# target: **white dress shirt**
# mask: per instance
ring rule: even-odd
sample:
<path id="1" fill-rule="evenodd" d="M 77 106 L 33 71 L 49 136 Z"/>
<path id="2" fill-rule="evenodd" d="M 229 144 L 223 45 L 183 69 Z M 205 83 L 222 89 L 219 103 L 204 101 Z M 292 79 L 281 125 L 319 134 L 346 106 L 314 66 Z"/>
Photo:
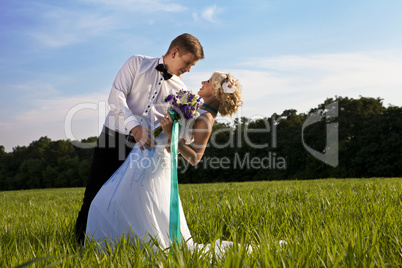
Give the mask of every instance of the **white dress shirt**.
<path id="1" fill-rule="evenodd" d="M 160 72 L 155 69 L 158 64 L 163 62 L 163 58 L 158 58 L 136 55 L 128 59 L 118 73 L 113 84 L 108 100 L 110 107 L 110 111 L 107 116 L 104 125 L 112 130 L 126 135 L 130 134 L 131 129 L 138 125 L 146 126 L 153 130 L 155 125 L 161 121 L 169 106 L 169 104 L 162 102 L 170 93 L 174 94 L 181 89 L 188 90 L 179 76 L 173 75 L 169 80 L 165 80 Z"/>

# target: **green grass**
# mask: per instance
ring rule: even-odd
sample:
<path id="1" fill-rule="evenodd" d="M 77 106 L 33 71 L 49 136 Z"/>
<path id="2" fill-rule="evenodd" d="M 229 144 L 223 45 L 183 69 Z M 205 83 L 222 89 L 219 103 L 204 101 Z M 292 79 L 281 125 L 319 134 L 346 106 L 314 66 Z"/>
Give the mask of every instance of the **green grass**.
<path id="1" fill-rule="evenodd" d="M 130 241 L 121 241 L 117 247 L 107 249 L 105 253 L 98 250 L 94 242 L 83 248 L 76 244 L 73 233 L 73 228 L 83 195 L 84 188 L 32 190 L 0 192 L 0 240 L 0 267 L 118 267 L 211 267 L 402 267 L 402 179 L 372 178 L 374 179 L 334 179 L 307 181 L 258 182 L 191 185 L 180 185 L 181 198 L 189 227 L 195 241 L 199 243 L 208 243 L 216 239 L 231 240 L 243 245 L 250 245 L 255 248 L 252 254 L 246 254 L 245 247 L 235 247 L 230 250 L 220 259 L 202 255 L 200 251 L 191 253 L 184 245 L 173 252 L 154 252 L 146 245 L 141 247 Z M 287 246 L 279 247 L 279 240 L 287 240 Z"/>

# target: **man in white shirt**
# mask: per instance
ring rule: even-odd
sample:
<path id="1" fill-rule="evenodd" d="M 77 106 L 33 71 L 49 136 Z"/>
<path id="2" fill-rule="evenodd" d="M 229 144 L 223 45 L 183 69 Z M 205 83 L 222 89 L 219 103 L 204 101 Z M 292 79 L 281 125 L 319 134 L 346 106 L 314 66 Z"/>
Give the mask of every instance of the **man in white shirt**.
<path id="1" fill-rule="evenodd" d="M 96 194 L 102 186 L 124 161 L 136 142 L 141 150 L 148 149 L 155 146 L 149 135 L 150 131 L 157 123 L 161 121 L 168 108 L 167 104 L 161 101 L 170 94 L 186 88 L 179 76 L 187 72 L 200 60 L 204 58 L 203 48 L 197 38 L 189 34 L 182 34 L 172 41 L 166 54 L 162 57 L 158 58 L 136 55 L 127 60 L 117 75 L 111 90 L 108 101 L 111 109 L 105 120 L 104 128 L 98 139 L 95 150 L 82 206 L 78 216 L 75 228 L 75 233 L 79 243 L 83 243 L 84 239 L 88 213 L 90 205 Z"/>

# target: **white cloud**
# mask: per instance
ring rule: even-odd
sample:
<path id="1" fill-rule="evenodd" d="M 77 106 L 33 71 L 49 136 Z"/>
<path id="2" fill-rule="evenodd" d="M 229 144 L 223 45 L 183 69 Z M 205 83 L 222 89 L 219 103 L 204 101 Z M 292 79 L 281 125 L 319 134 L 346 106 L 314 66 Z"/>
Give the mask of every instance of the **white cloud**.
<path id="1" fill-rule="evenodd" d="M 273 97 L 277 95 L 298 96 L 298 101 L 293 103 L 293 108 L 298 108 L 303 112 L 315 107 L 318 103 L 313 106 L 311 100 L 324 100 L 328 97 L 340 96 L 358 98 L 359 95 L 367 97 L 379 97 L 384 98 L 384 104 L 391 103 L 395 105 L 402 105 L 402 92 L 399 90 L 402 86 L 402 58 L 391 55 L 376 53 L 345 53 L 341 54 L 326 54 L 307 56 L 303 57 L 299 56 L 287 56 L 254 60 L 251 64 L 265 71 L 265 75 L 261 75 L 261 79 L 247 75 L 245 83 L 251 83 L 253 89 L 252 98 L 255 99 L 262 96 Z M 258 88 L 266 88 L 265 93 L 256 94 Z"/>
<path id="2" fill-rule="evenodd" d="M 356 98 L 360 96 L 378 98 L 383 98 L 385 107 L 389 104 L 402 106 L 402 75 L 402 57 L 379 53 L 343 53 L 341 54 L 324 54 L 305 56 L 290 55 L 270 58 L 256 58 L 248 59 L 239 64 L 240 68 L 233 68 L 233 66 L 222 66 L 220 69 L 230 73 L 238 79 L 243 87 L 242 93 L 244 102 L 243 109 L 244 116 L 264 115 L 269 116 L 275 113 L 281 113 L 287 109 L 295 109 L 299 112 L 306 112 L 320 104 L 327 98 L 338 96 Z M 208 72 L 194 73 L 184 80 L 190 88 L 198 88 L 201 81 L 206 79 L 212 74 Z"/>
<path id="3" fill-rule="evenodd" d="M 36 107 L 30 110 L 23 112 L 15 117 L 20 123 L 27 123 L 40 124 L 44 118 L 46 122 L 49 123 L 60 121 L 64 119 L 71 109 L 79 105 L 90 103 L 96 105 L 103 103 L 107 101 L 108 95 L 99 93 L 91 93 L 91 94 L 71 96 L 72 97 L 58 97 L 50 99 L 44 99 L 36 101 Z M 88 113 L 88 111 L 81 110 L 84 112 L 77 113 L 77 119 L 88 119 L 92 118 L 92 112 Z"/>
<path id="4" fill-rule="evenodd" d="M 35 101 L 35 107 L 28 110 L 16 111 L 16 114 L 2 119 L 0 126 L 2 128 L 1 137 L 1 145 L 5 146 L 7 151 L 18 145 L 27 145 L 34 140 L 36 140 L 43 136 L 47 136 L 53 139 L 67 139 L 66 130 L 73 134 L 74 138 L 79 140 L 91 136 L 98 136 L 99 130 L 103 124 L 107 111 L 107 102 L 108 94 L 104 93 L 91 94 L 71 96 L 72 97 L 58 97 L 47 99 L 42 99 Z"/>
<path id="5" fill-rule="evenodd" d="M 197 12 L 193 12 L 192 15 L 194 21 L 199 21 L 199 16 Z"/>
<path id="6" fill-rule="evenodd" d="M 306 112 L 320 104 L 327 98 L 338 96 L 356 98 L 360 95 L 366 97 L 383 98 L 385 106 L 390 103 L 398 106 L 402 106 L 402 62 L 402 57 L 378 53 L 349 53 L 347 54 L 324 54 L 305 56 L 292 55 L 268 58 L 258 58 L 248 59 L 238 65 L 242 68 L 233 68 L 233 66 L 220 66 L 221 70 L 231 73 L 239 80 L 243 87 L 242 93 L 244 104 L 240 116 L 252 117 L 259 115 L 267 117 L 271 116 L 274 112 L 279 114 L 288 109 L 296 109 L 299 113 Z M 65 120 L 67 115 L 80 104 L 85 104 L 89 108 L 80 110 L 74 114 L 71 126 L 72 132 L 77 139 L 81 139 L 98 135 L 99 125 L 103 124 L 104 118 L 96 107 L 101 108 L 107 100 L 109 89 L 105 89 L 99 94 L 78 95 L 70 97 L 55 97 L 47 99 L 42 94 L 42 99 L 35 102 L 35 107 L 29 110 L 8 118 L 3 117 L 0 123 L 1 133 L 1 141 L 8 151 L 15 145 L 26 145 L 42 136 L 48 136 L 54 139 L 66 139 L 65 132 Z M 208 71 L 194 71 L 182 77 L 189 89 L 196 93 L 201 86 L 201 81 L 207 80 L 214 70 Z M 54 89 L 48 87 L 49 93 Z"/>
<path id="7" fill-rule="evenodd" d="M 94 37 L 100 36 L 110 32 L 129 27 L 143 23 L 150 25 L 154 24 L 154 19 L 147 14 L 151 13 L 166 12 L 180 12 L 187 9 L 180 5 L 172 3 L 164 3 L 157 1 L 145 1 L 141 0 L 133 1 L 124 0 L 118 1 L 96 0 L 88 0 L 87 2 L 94 5 L 91 7 L 82 8 L 78 6 L 74 8 L 66 7 L 59 7 L 51 5 L 38 5 L 34 7 L 35 13 L 39 24 L 26 33 L 45 46 L 56 48 L 78 43 L 82 43 Z M 143 14 L 146 14 L 145 18 Z"/>
<path id="8" fill-rule="evenodd" d="M 90 13 L 79 10 L 75 11 L 57 8 L 49 8 L 43 15 L 41 18 L 41 26 L 37 27 L 36 29 L 30 30 L 29 35 L 30 35 L 39 42 L 48 47 L 60 47 L 72 44 L 84 42 L 90 38 L 104 33 L 118 27 L 118 23 L 112 17 L 94 13 Z"/>
<path id="9" fill-rule="evenodd" d="M 215 23 L 215 17 L 217 9 L 215 4 L 212 6 L 208 7 L 203 10 L 201 14 L 202 18 L 209 22 Z"/>
<path id="10" fill-rule="evenodd" d="M 167 3 L 166 1 L 150 0 L 87 0 L 86 2 L 92 3 L 97 5 L 102 4 L 105 6 L 116 10 L 125 11 L 145 13 L 153 13 L 161 11 L 166 12 L 180 12 L 186 10 L 187 8 L 181 5 L 173 3 Z"/>
<path id="11" fill-rule="evenodd" d="M 31 81 L 15 81 L 16 83 L 12 85 L 2 85 L 0 88 L 3 92 L 3 94 L 8 91 L 9 92 L 17 92 L 23 98 L 39 98 L 43 97 L 56 95 L 58 92 L 56 88 L 55 89 L 55 84 L 49 81 L 45 82 L 41 81 L 29 80 Z M 58 79 L 59 83 L 68 79 L 67 77 L 60 75 L 55 75 L 47 77 L 49 80 L 54 79 Z"/>
<path id="12" fill-rule="evenodd" d="M 381 54 L 346 53 L 342 54 L 326 54 L 307 56 L 286 56 L 262 59 L 254 59 L 244 65 L 257 67 L 264 71 L 265 75 L 264 81 L 266 85 L 274 86 L 273 90 L 278 90 L 291 93 L 300 91 L 316 93 L 337 90 L 347 90 L 354 91 L 362 88 L 371 93 L 375 92 L 379 95 L 383 94 L 383 89 L 400 87 L 402 84 L 402 58 Z"/>

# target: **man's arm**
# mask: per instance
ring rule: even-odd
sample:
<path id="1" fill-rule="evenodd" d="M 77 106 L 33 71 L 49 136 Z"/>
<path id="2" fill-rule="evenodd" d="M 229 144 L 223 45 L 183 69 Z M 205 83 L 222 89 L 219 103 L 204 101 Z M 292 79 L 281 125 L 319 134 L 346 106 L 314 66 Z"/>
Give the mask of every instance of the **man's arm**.
<path id="1" fill-rule="evenodd" d="M 129 108 L 127 102 L 127 96 L 130 92 L 132 88 L 138 63 L 135 62 L 135 56 L 129 58 L 119 71 L 113 83 L 111 91 L 109 95 L 108 102 L 111 108 L 114 112 L 117 117 L 117 120 L 124 125 L 125 129 L 125 134 L 129 134 L 131 130 L 140 124 L 140 123 Z"/>
<path id="2" fill-rule="evenodd" d="M 155 144 L 149 135 L 150 131 L 149 128 L 142 126 L 140 121 L 132 112 L 128 106 L 127 101 L 127 97 L 131 90 L 132 90 L 136 72 L 140 64 L 137 57 L 134 56 L 127 60 L 118 73 L 114 81 L 109 97 L 108 102 L 112 109 L 115 109 L 115 114 L 119 123 L 123 125 L 125 129 L 125 134 L 132 134 L 141 151 L 145 148 L 149 150 L 151 147 L 155 148 Z"/>

